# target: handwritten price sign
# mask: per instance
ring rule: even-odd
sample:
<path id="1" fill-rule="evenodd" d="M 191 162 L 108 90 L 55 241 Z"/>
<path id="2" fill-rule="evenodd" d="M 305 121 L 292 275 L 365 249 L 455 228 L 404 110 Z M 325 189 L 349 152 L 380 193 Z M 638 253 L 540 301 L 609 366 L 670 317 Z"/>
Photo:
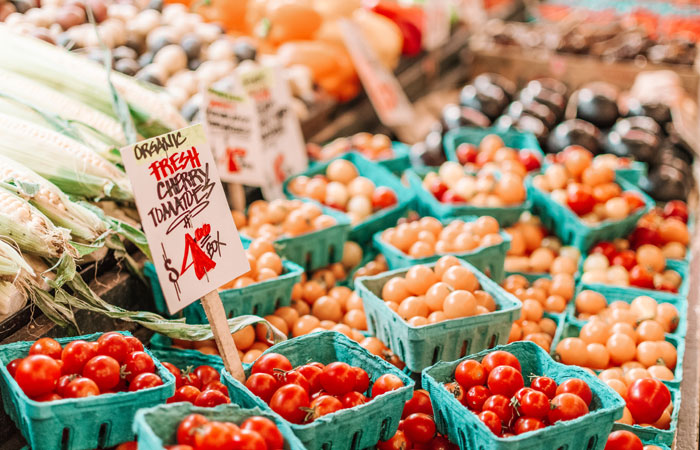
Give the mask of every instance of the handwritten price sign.
<path id="1" fill-rule="evenodd" d="M 173 314 L 250 269 L 237 231 L 233 221 L 212 155 L 202 125 L 194 125 L 123 148 L 121 152 L 125 167 L 133 185 L 137 206 L 153 257 L 154 262 L 169 311 Z"/>

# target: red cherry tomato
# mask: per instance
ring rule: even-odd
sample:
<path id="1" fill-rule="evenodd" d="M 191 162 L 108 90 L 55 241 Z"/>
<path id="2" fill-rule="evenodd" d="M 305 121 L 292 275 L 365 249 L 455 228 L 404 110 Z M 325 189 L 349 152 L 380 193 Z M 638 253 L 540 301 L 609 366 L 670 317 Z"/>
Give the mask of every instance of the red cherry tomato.
<path id="1" fill-rule="evenodd" d="M 253 416 L 245 420 L 239 427 L 243 430 L 248 430 L 255 431 L 263 437 L 268 450 L 277 449 L 282 449 L 284 446 L 284 437 L 274 422 L 267 418 L 259 416 Z"/>
<path id="2" fill-rule="evenodd" d="M 129 384 L 129 392 L 152 388 L 163 385 L 162 379 L 157 375 L 153 373 L 148 372 L 144 372 L 136 376 Z"/>
<path id="3" fill-rule="evenodd" d="M 466 394 L 464 389 L 459 383 L 455 382 L 445 383 L 445 387 L 461 404 L 465 404 L 466 399 L 465 394 Z"/>
<path id="4" fill-rule="evenodd" d="M 189 368 L 182 372 L 181 381 L 183 385 L 188 385 L 193 386 L 201 390 L 203 386 L 201 381 L 195 372 L 190 372 Z"/>
<path id="5" fill-rule="evenodd" d="M 41 354 L 27 356 L 18 365 L 14 376 L 15 380 L 27 396 L 34 397 L 49 393 L 53 391 L 61 374 L 61 366 L 58 361 L 48 356 Z"/>
<path id="6" fill-rule="evenodd" d="M 325 391 L 333 395 L 342 395 L 353 390 L 356 382 L 356 376 L 354 368 L 343 362 L 333 362 L 333 363 L 326 365 L 319 377 L 321 385 Z"/>
<path id="7" fill-rule="evenodd" d="M 104 355 L 98 355 L 88 361 L 83 368 L 82 375 L 93 380 L 102 392 L 108 391 L 118 385 L 120 381 L 120 365 L 114 358 Z"/>
<path id="8" fill-rule="evenodd" d="M 560 384 L 556 391 L 557 396 L 562 393 L 571 393 L 577 395 L 585 402 L 587 406 L 591 404 L 592 398 L 592 392 L 589 386 L 582 380 L 575 378 L 564 381 Z"/>
<path id="9" fill-rule="evenodd" d="M 200 390 L 193 386 L 185 385 L 177 388 L 171 402 L 188 402 L 193 404 L 201 392 Z"/>
<path id="10" fill-rule="evenodd" d="M 220 422 L 207 422 L 196 429 L 194 433 L 194 447 L 200 450 L 221 450 L 233 447 L 233 440 L 235 432 L 235 429 L 224 423 Z"/>
<path id="11" fill-rule="evenodd" d="M 81 374 L 83 367 L 88 360 L 97 355 L 97 346 L 83 340 L 70 341 L 64 348 L 61 355 L 61 359 L 63 362 L 62 373 L 67 375 L 74 374 Z"/>
<path id="12" fill-rule="evenodd" d="M 454 191 L 451 189 L 447 189 L 443 194 L 441 197 L 440 201 L 443 203 L 465 203 L 465 199 L 459 195 Z"/>
<path id="13" fill-rule="evenodd" d="M 436 430 L 436 426 L 434 421 L 431 416 L 421 413 L 414 413 L 405 418 L 404 421 L 403 430 L 409 441 L 416 443 L 427 443 L 435 436 Z"/>
<path id="14" fill-rule="evenodd" d="M 475 163 L 479 153 L 478 149 L 475 145 L 467 143 L 462 143 L 457 147 L 456 151 L 456 155 L 459 162 L 463 165 L 470 163 Z"/>
<path id="15" fill-rule="evenodd" d="M 590 251 L 591 254 L 599 253 L 604 255 L 608 260 L 611 264 L 617 252 L 617 248 L 613 243 L 609 242 L 599 242 L 592 247 Z"/>
<path id="16" fill-rule="evenodd" d="M 130 382 L 137 376 L 143 373 L 151 373 L 155 372 L 155 365 L 151 357 L 147 353 L 138 351 L 132 353 L 127 356 L 124 364 L 126 372 L 126 380 Z"/>
<path id="17" fill-rule="evenodd" d="M 527 149 L 522 149 L 518 154 L 519 159 L 528 172 L 532 171 L 537 170 L 541 167 L 541 162 L 535 153 Z"/>
<path id="18" fill-rule="evenodd" d="M 516 357 L 512 354 L 508 352 L 499 350 L 490 353 L 486 356 L 484 358 L 481 363 L 484 368 L 488 374 L 496 367 L 504 365 L 513 367 L 519 371 L 522 371 L 520 363 Z"/>
<path id="19" fill-rule="evenodd" d="M 497 414 L 504 424 L 509 425 L 514 415 L 514 411 L 511 405 L 510 399 L 501 395 L 496 394 L 489 397 L 484 403 L 482 409 L 485 411 L 492 411 Z"/>
<path id="20" fill-rule="evenodd" d="M 629 208 L 630 212 L 632 212 L 640 208 L 644 207 L 645 203 L 643 198 L 637 193 L 630 191 L 625 191 L 621 193 L 621 197 L 626 200 Z"/>
<path id="21" fill-rule="evenodd" d="M 654 289 L 654 275 L 652 271 L 645 267 L 640 265 L 636 265 L 629 271 L 629 282 L 631 286 L 633 286 L 645 289 Z"/>
<path id="22" fill-rule="evenodd" d="M 546 394 L 543 393 L 530 388 L 524 388 L 517 392 L 525 391 L 520 396 L 516 393 L 519 405 L 517 406 L 517 410 L 520 416 L 524 416 L 531 417 L 535 419 L 543 419 L 547 417 L 550 405 L 549 399 Z"/>
<path id="23" fill-rule="evenodd" d="M 640 439 L 632 432 L 624 430 L 619 430 L 617 431 L 613 431 L 608 437 L 604 450 L 643 450 L 644 446 Z"/>
<path id="24" fill-rule="evenodd" d="M 220 381 L 220 373 L 214 368 L 208 365 L 200 365 L 193 372 L 197 377 L 202 386 L 208 385 L 214 381 Z"/>
<path id="25" fill-rule="evenodd" d="M 75 379 L 78 375 L 63 375 L 59 377 L 59 378 L 56 384 L 55 391 L 59 396 L 66 397 L 66 389 L 69 383 Z"/>
<path id="26" fill-rule="evenodd" d="M 16 358 L 9 362 L 6 366 L 7 369 L 10 375 L 14 378 L 17 368 L 19 364 L 22 360 L 22 358 Z"/>
<path id="27" fill-rule="evenodd" d="M 491 396 L 491 392 L 487 388 L 483 386 L 474 386 L 467 391 L 465 399 L 465 405 L 473 411 L 481 411 L 486 400 Z"/>
<path id="28" fill-rule="evenodd" d="M 251 374 L 262 373 L 266 373 L 275 376 L 275 369 L 287 372 L 286 371 L 292 370 L 292 366 L 288 359 L 284 356 L 276 353 L 267 353 L 260 356 L 254 363 L 251 370 Z"/>
<path id="29" fill-rule="evenodd" d="M 320 375 L 323 369 L 311 364 L 307 364 L 296 369 L 298 372 L 306 378 L 310 386 L 310 393 L 312 394 L 317 392 L 321 390 L 322 388 L 320 381 Z"/>
<path id="30" fill-rule="evenodd" d="M 99 389 L 96 383 L 92 380 L 88 378 L 83 377 L 79 377 L 71 381 L 65 389 L 66 393 L 65 398 L 80 398 L 99 395 L 100 393 Z"/>
<path id="31" fill-rule="evenodd" d="M 660 380 L 649 378 L 643 378 L 635 381 L 629 386 L 627 396 L 627 406 L 630 412 L 637 423 L 653 424 L 659 419 L 668 405 L 671 401 L 670 391 Z"/>
<path id="32" fill-rule="evenodd" d="M 538 376 L 532 380 L 530 387 L 535 390 L 544 393 L 550 400 L 556 396 L 557 383 L 551 378 L 543 376 Z"/>
<path id="33" fill-rule="evenodd" d="M 245 429 L 247 430 L 240 430 L 233 434 L 231 450 L 267 450 L 267 445 L 262 435 L 255 431 Z"/>
<path id="34" fill-rule="evenodd" d="M 427 449 L 432 450 L 456 450 L 459 448 L 450 442 L 446 437 L 437 435 L 427 444 Z"/>
<path id="35" fill-rule="evenodd" d="M 384 393 L 398 389 L 404 386 L 403 382 L 401 380 L 398 376 L 391 374 L 385 374 L 376 379 L 372 387 L 371 391 L 372 399 Z"/>
<path id="36" fill-rule="evenodd" d="M 231 402 L 228 396 L 217 390 L 208 390 L 200 393 L 195 400 L 194 403 L 195 406 L 208 407 L 213 407 L 222 404 L 227 404 Z"/>
<path id="37" fill-rule="evenodd" d="M 227 396 L 229 395 L 227 387 L 224 384 L 217 380 L 215 380 L 204 386 L 203 391 L 214 390 L 216 390 Z"/>
<path id="38" fill-rule="evenodd" d="M 611 262 L 612 265 L 617 265 L 622 266 L 628 271 L 632 269 L 636 263 L 636 255 L 635 251 L 631 250 L 622 250 L 614 256 Z"/>
<path id="39" fill-rule="evenodd" d="M 497 436 L 501 436 L 502 432 L 502 424 L 501 420 L 498 415 L 491 411 L 482 411 L 477 416 L 487 427 L 493 433 Z"/>
<path id="40" fill-rule="evenodd" d="M 364 404 L 368 402 L 369 400 L 365 395 L 360 392 L 352 391 L 345 394 L 339 398 L 344 408 L 350 408 Z"/>
<path id="41" fill-rule="evenodd" d="M 52 401 L 61 400 L 63 397 L 54 392 L 51 392 L 34 398 L 33 400 L 40 402 L 48 402 Z"/>
<path id="42" fill-rule="evenodd" d="M 294 384 L 290 384 L 279 388 L 273 395 L 269 403 L 271 409 L 288 421 L 297 424 L 303 423 L 306 413 L 304 409 L 310 406 L 308 394 L 302 387 Z"/>
<path id="43" fill-rule="evenodd" d="M 633 232 L 630 237 L 630 241 L 631 245 L 635 249 L 642 245 L 646 244 L 650 244 L 654 245 L 661 246 L 663 243 L 657 231 L 656 227 L 652 226 L 648 224 L 639 224 Z"/>
<path id="44" fill-rule="evenodd" d="M 171 373 L 175 376 L 176 385 L 176 389 L 181 387 L 185 384 L 182 378 L 182 374 L 181 370 L 174 365 L 168 362 L 162 362 L 162 365 Z"/>
<path id="45" fill-rule="evenodd" d="M 179 424 L 176 435 L 178 444 L 195 446 L 195 440 L 194 435 L 195 431 L 208 422 L 208 419 L 204 416 L 200 414 L 190 414 Z"/>
<path id="46" fill-rule="evenodd" d="M 433 416 L 433 410 L 428 391 L 421 389 L 414 390 L 412 398 L 405 403 L 402 415 L 402 419 L 414 413 L 423 413 Z"/>
<path id="47" fill-rule="evenodd" d="M 551 402 L 551 408 L 548 414 L 549 422 L 553 424 L 558 421 L 568 421 L 582 416 L 588 413 L 588 408 L 583 400 L 578 395 L 567 393 L 563 393 L 554 397 Z"/>
<path id="48" fill-rule="evenodd" d="M 687 224 L 689 215 L 688 211 L 688 207 L 686 203 L 682 201 L 678 200 L 669 201 L 664 207 L 663 212 L 664 218 L 672 217 L 677 218 Z"/>
<path id="49" fill-rule="evenodd" d="M 527 432 L 534 431 L 540 429 L 545 428 L 545 424 L 540 420 L 536 418 L 528 417 L 519 417 L 515 422 L 513 429 L 516 435 L 519 435 Z"/>
<path id="50" fill-rule="evenodd" d="M 277 379 L 272 375 L 265 373 L 255 373 L 248 378 L 245 384 L 248 389 L 255 395 L 259 397 L 268 404 L 279 386 Z"/>
<path id="51" fill-rule="evenodd" d="M 444 183 L 439 180 L 435 180 L 430 184 L 429 189 L 431 193 L 438 201 L 447 203 L 447 201 L 444 201 L 444 195 L 448 190 L 448 186 Z"/>
<path id="52" fill-rule="evenodd" d="M 521 372 L 510 366 L 500 366 L 495 368 L 489 373 L 487 385 L 492 394 L 499 394 L 509 398 L 525 385 Z"/>
<path id="53" fill-rule="evenodd" d="M 343 409 L 343 403 L 338 399 L 329 395 L 324 395 L 313 400 L 310 405 L 312 412 L 306 416 L 305 422 L 310 422 L 322 416 L 336 412 Z"/>
<path id="54" fill-rule="evenodd" d="M 575 213 L 580 216 L 587 214 L 593 211 L 595 204 L 595 200 L 592 194 L 591 188 L 586 185 L 575 183 L 573 184 L 569 184 L 567 188 L 567 195 L 566 199 L 568 207 Z"/>
<path id="55" fill-rule="evenodd" d="M 377 444 L 377 450 L 406 450 L 411 448 L 411 443 L 406 437 L 404 431 L 398 429 L 395 434 L 387 441 L 379 441 Z"/>
<path id="56" fill-rule="evenodd" d="M 398 200 L 396 193 L 391 189 L 387 187 L 383 186 L 378 186 L 374 191 L 371 197 L 372 205 L 373 209 L 376 210 L 387 208 L 397 204 Z"/>
<path id="57" fill-rule="evenodd" d="M 130 346 L 124 335 L 116 332 L 109 332 L 100 336 L 97 341 L 98 347 L 98 354 L 109 356 L 115 359 L 118 363 L 122 364 L 126 361 L 127 355 L 129 355 L 128 351 Z"/>
<path id="58" fill-rule="evenodd" d="M 55 340 L 51 338 L 45 337 L 46 338 L 41 338 L 32 344 L 29 351 L 29 355 L 42 354 L 50 357 L 54 359 L 60 359 L 62 351 L 61 345 Z"/>
<path id="59" fill-rule="evenodd" d="M 354 391 L 362 393 L 366 392 L 368 390 L 370 381 L 369 376 L 366 371 L 358 367 L 354 367 L 355 375 L 355 379 L 356 379 L 354 387 Z"/>
<path id="60" fill-rule="evenodd" d="M 482 385 L 485 383 L 487 375 L 485 368 L 478 361 L 472 360 L 464 360 L 456 367 L 454 375 L 456 381 L 466 390 L 467 390 L 473 386 Z"/>
<path id="61" fill-rule="evenodd" d="M 133 336 L 125 336 L 125 338 L 128 344 L 128 348 L 127 353 L 132 353 L 136 351 L 144 351 L 144 347 L 140 340 L 137 338 Z"/>

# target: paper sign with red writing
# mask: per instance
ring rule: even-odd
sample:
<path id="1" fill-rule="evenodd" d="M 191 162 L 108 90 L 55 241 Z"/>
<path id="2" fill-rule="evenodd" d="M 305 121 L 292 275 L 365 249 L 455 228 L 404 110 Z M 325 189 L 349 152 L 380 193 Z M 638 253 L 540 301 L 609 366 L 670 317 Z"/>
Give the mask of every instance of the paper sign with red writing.
<path id="1" fill-rule="evenodd" d="M 137 143 L 121 150 L 123 162 L 132 184 L 138 210 L 169 311 L 174 313 L 249 270 L 249 265 L 231 214 L 202 125 L 198 124 Z"/>
<path id="2" fill-rule="evenodd" d="M 381 62 L 358 27 L 353 21 L 346 19 L 340 19 L 340 24 L 343 40 L 349 52 L 364 88 L 379 118 L 383 124 L 389 127 L 408 125 L 413 122 L 414 114 L 412 106 L 396 77 Z"/>

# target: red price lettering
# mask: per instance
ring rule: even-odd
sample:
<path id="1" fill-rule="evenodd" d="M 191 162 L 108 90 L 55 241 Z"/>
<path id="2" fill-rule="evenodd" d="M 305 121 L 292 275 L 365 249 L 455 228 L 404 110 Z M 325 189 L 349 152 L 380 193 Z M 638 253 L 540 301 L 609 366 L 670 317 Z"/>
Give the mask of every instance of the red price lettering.
<path id="1" fill-rule="evenodd" d="M 191 266 L 194 266 L 195 274 L 198 280 L 202 279 L 206 273 L 216 267 L 216 263 L 200 248 L 196 240 L 189 233 L 185 233 L 185 251 L 182 263 L 180 274 L 184 274 Z M 191 252 L 192 258 L 192 262 L 188 264 L 187 263 Z M 200 231 L 198 229 L 195 234 Z"/>

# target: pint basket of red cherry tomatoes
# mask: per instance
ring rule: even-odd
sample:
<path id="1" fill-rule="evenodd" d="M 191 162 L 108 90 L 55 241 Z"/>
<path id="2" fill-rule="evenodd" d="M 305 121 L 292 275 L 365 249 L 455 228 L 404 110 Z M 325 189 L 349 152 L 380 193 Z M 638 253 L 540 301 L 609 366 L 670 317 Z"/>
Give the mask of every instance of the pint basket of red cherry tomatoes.
<path id="1" fill-rule="evenodd" d="M 0 388 L 3 406 L 32 448 L 85 450 L 100 447 L 110 447 L 133 438 L 132 425 L 137 409 L 165 403 L 175 390 L 175 378 L 141 343 L 128 332 L 112 332 L 57 339 L 43 338 L 34 342 L 18 342 L 0 346 Z"/>
<path id="2" fill-rule="evenodd" d="M 347 239 L 350 228 L 350 222 L 346 215 L 335 209 L 320 206 L 309 200 L 292 200 L 278 199 L 268 202 L 261 200 L 254 202 L 248 207 L 246 215 L 239 212 L 232 212 L 243 242 L 248 243 L 260 235 L 270 232 L 274 239 L 273 244 L 280 257 L 300 265 L 309 271 L 328 266 L 333 263 L 341 261 L 343 253 L 343 245 Z"/>
<path id="3" fill-rule="evenodd" d="M 400 180 L 386 168 L 356 153 L 348 153 L 312 168 L 285 181 L 284 192 L 289 198 L 303 198 L 310 199 L 345 213 L 351 221 L 351 229 L 349 239 L 361 243 L 368 243 L 375 232 L 391 226 L 406 213 L 414 201 L 414 193 L 402 185 Z"/>
<path id="4" fill-rule="evenodd" d="M 270 314 L 281 306 L 286 306 L 290 305 L 291 293 L 294 285 L 299 282 L 304 271 L 302 267 L 290 261 L 282 259 L 277 255 L 272 242 L 257 239 L 251 242 L 244 241 L 244 247 L 251 264 L 251 271 L 257 265 L 262 265 L 261 259 L 272 266 L 276 266 L 271 278 L 248 278 L 246 273 L 233 282 L 220 288 L 219 292 L 227 317 L 235 317 L 240 315 L 255 314 L 261 316 Z M 151 262 L 145 262 L 144 273 L 150 282 L 156 311 L 166 317 L 170 317 L 155 268 Z M 196 301 L 185 308 L 180 314 L 185 317 L 187 323 L 200 324 L 209 323 L 200 301 Z M 234 284 L 240 279 L 245 279 L 246 283 L 239 285 Z"/>
<path id="5" fill-rule="evenodd" d="M 635 186 L 615 174 L 614 170 L 607 166 L 594 164 L 592 154 L 581 147 L 571 146 L 564 150 L 562 162 L 547 166 L 542 173 L 527 178 L 528 194 L 533 203 L 533 210 L 541 218 L 544 225 L 562 239 L 563 243 L 576 246 L 582 251 L 587 251 L 596 241 L 611 240 L 625 236 L 633 230 L 638 220 L 654 205 L 654 201 Z"/>
<path id="6" fill-rule="evenodd" d="M 495 218 L 488 216 L 467 216 L 442 220 L 427 216 L 413 222 L 399 225 L 375 234 L 373 238 L 374 245 L 385 257 L 390 269 L 406 268 L 418 264 L 428 264 L 436 261 L 445 254 L 452 254 L 472 264 L 479 269 L 490 274 L 493 279 L 499 281 L 503 279 L 505 256 L 511 241 L 510 235 L 501 229 Z"/>
<path id="7" fill-rule="evenodd" d="M 388 345 L 412 372 L 419 372 L 440 360 L 452 360 L 473 352 L 507 343 L 511 325 L 519 316 L 522 305 L 520 301 L 472 265 L 451 255 L 447 255 L 439 259 L 436 263 L 391 271 L 375 276 L 359 278 L 355 284 L 363 302 L 370 332 Z"/>
<path id="8" fill-rule="evenodd" d="M 243 409 L 236 405 L 222 405 L 211 408 L 197 407 L 187 403 L 168 404 L 139 410 L 134 421 L 134 431 L 138 438 L 138 450 L 161 450 L 175 446 L 191 446 L 178 448 L 190 448 L 194 450 L 217 448 L 235 448 L 281 450 L 304 450 L 304 446 L 283 421 L 271 414 L 257 408 Z"/>
<path id="9" fill-rule="evenodd" d="M 245 365 L 246 382 L 245 386 L 234 379 L 225 369 L 222 373 L 222 380 L 228 388 L 232 402 L 247 408 L 257 407 L 285 420 L 306 448 L 313 450 L 331 448 L 335 450 L 348 450 L 371 447 L 379 441 L 391 438 L 398 428 L 404 403 L 411 398 L 414 382 L 397 368 L 381 358 L 373 355 L 340 333 L 328 331 L 314 333 L 282 342 L 268 349 L 251 365 Z"/>
<path id="10" fill-rule="evenodd" d="M 423 371 L 422 380 L 430 394 L 438 430 L 446 434 L 463 449 L 481 448 L 485 450 L 504 449 L 603 449 L 615 419 L 621 417 L 624 406 L 622 398 L 593 375 L 580 368 L 567 366 L 554 362 L 546 352 L 532 342 L 515 342 L 450 362 L 441 362 Z"/>

